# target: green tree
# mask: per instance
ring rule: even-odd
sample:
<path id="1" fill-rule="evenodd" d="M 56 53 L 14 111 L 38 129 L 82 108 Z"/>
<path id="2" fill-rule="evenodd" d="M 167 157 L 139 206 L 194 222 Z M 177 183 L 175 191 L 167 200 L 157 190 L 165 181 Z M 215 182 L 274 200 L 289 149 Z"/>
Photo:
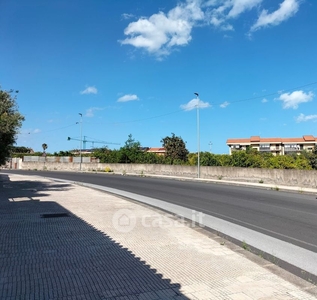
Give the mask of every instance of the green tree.
<path id="1" fill-rule="evenodd" d="M 246 163 L 245 161 L 247 167 L 256 168 L 261 168 L 265 167 L 265 159 L 263 155 L 259 154 L 249 154 L 247 158 Z"/>
<path id="2" fill-rule="evenodd" d="M 197 153 L 189 153 L 188 156 L 188 164 L 192 166 L 198 165 L 197 164 L 198 158 Z M 203 165 L 202 162 L 201 165 Z"/>
<path id="3" fill-rule="evenodd" d="M 269 168 L 280 169 L 296 169 L 294 162 L 294 157 L 290 155 L 283 155 L 279 156 L 274 156 L 270 158 L 269 159 Z"/>
<path id="4" fill-rule="evenodd" d="M 142 155 L 139 155 L 138 163 L 147 164 L 160 164 L 164 163 L 164 156 L 160 155 L 158 155 L 155 153 L 143 152 Z"/>
<path id="5" fill-rule="evenodd" d="M 295 168 L 301 170 L 308 170 L 312 169 L 312 167 L 310 163 L 310 160 L 303 155 L 297 155 L 294 162 Z"/>
<path id="6" fill-rule="evenodd" d="M 34 151 L 30 148 L 23 146 L 12 146 L 11 149 L 12 153 L 17 154 L 29 154 Z"/>
<path id="7" fill-rule="evenodd" d="M 315 145 L 312 151 L 313 152 L 303 151 L 301 154 L 305 157 L 312 169 L 316 169 L 317 171 L 317 145 Z"/>
<path id="8" fill-rule="evenodd" d="M 220 166 L 229 167 L 233 166 L 232 165 L 232 155 L 224 154 L 219 154 L 217 158 L 218 158 L 218 163 L 219 161 Z"/>
<path id="9" fill-rule="evenodd" d="M 118 163 L 117 155 L 118 151 L 116 150 L 111 150 L 106 147 L 102 148 L 95 149 L 93 153 L 92 154 L 93 157 L 99 158 L 101 163 Z"/>
<path id="10" fill-rule="evenodd" d="M 18 92 L 13 90 L 7 91 L 1 90 L 0 86 L 0 165 L 4 164 L 10 156 L 11 148 L 14 145 L 19 128 L 22 126 L 22 122 L 24 121 L 24 117 L 19 113 L 18 108 L 16 102 L 16 96 Z"/>
<path id="11" fill-rule="evenodd" d="M 220 166 L 220 163 L 218 159 L 217 160 L 217 155 L 213 154 L 209 152 L 201 152 L 200 155 L 200 161 L 202 166 Z M 197 165 L 197 161 L 196 159 L 196 163 Z"/>
<path id="12" fill-rule="evenodd" d="M 139 157 L 142 152 L 140 151 L 141 146 L 140 142 L 135 140 L 132 136 L 132 134 L 129 134 L 128 139 L 123 147 L 120 148 L 119 153 L 119 163 L 134 163 L 138 162 Z"/>
<path id="13" fill-rule="evenodd" d="M 247 163 L 248 157 L 252 154 L 248 154 L 247 151 L 235 151 L 232 153 L 231 160 L 231 166 L 238 167 L 247 167 Z"/>
<path id="14" fill-rule="evenodd" d="M 161 140 L 162 145 L 165 149 L 165 156 L 171 160 L 171 164 L 175 163 L 173 162 L 175 161 L 179 161 L 183 162 L 187 161 L 187 157 L 189 153 L 189 152 L 186 148 L 186 147 L 185 143 L 181 137 L 177 137 L 173 132 L 171 137 L 167 136 Z"/>
<path id="15" fill-rule="evenodd" d="M 57 156 L 59 157 L 63 156 L 67 157 L 71 156 L 71 157 L 75 155 L 70 151 L 62 151 L 62 150 L 58 152 L 54 152 L 53 155 L 53 156 Z"/>

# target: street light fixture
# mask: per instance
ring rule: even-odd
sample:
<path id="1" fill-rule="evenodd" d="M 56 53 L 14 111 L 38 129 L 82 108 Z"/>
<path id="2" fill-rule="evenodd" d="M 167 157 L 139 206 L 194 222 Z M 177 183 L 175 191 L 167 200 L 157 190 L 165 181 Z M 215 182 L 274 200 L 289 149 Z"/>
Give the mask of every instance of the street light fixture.
<path id="1" fill-rule="evenodd" d="M 198 93 L 194 93 L 196 96 L 197 102 L 196 106 L 197 110 L 197 151 L 198 155 L 197 168 L 197 178 L 200 178 L 200 138 L 199 117 L 199 95 Z"/>
<path id="2" fill-rule="evenodd" d="M 80 172 L 82 168 L 82 113 L 79 113 L 80 117 L 81 117 L 80 122 Z"/>

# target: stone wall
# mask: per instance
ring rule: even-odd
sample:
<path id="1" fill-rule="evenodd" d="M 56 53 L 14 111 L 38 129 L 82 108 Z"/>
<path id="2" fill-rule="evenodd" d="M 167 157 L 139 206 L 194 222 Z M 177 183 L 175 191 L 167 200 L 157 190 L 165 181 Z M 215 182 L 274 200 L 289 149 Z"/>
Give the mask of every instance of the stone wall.
<path id="1" fill-rule="evenodd" d="M 208 179 L 227 180 L 232 180 L 250 182 L 260 182 L 270 184 L 317 188 L 317 171 L 301 170 L 290 170 L 268 169 L 229 167 L 206 167 L 202 166 L 200 169 L 200 178 Z M 81 165 L 81 171 L 104 171 L 107 169 L 111 169 L 114 173 L 125 174 L 153 175 L 178 176 L 188 178 L 197 178 L 197 166 L 191 166 L 164 165 L 148 164 L 104 164 L 91 162 L 89 163 L 83 162 Z M 76 162 L 44 162 L 24 162 L 22 164 L 22 169 L 37 170 L 53 170 L 76 171 L 80 171 L 80 164 Z"/>
<path id="2" fill-rule="evenodd" d="M 22 167 L 22 159 L 17 157 L 16 157 L 9 159 L 4 165 L 0 166 L 0 168 L 13 169 L 21 169 Z"/>

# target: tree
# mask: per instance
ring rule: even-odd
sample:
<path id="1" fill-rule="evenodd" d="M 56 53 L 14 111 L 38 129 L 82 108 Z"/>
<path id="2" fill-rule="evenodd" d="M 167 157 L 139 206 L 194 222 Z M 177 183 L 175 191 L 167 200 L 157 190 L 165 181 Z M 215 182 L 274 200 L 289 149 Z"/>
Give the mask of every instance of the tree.
<path id="1" fill-rule="evenodd" d="M 16 136 L 20 127 L 22 126 L 22 122 L 24 121 L 24 117 L 18 112 L 18 108 L 16 102 L 16 95 L 19 91 L 12 91 L 14 90 L 7 91 L 1 90 L 0 86 L 0 165 L 4 164 L 10 156 L 11 148 L 14 144 L 16 140 Z"/>
<path id="2" fill-rule="evenodd" d="M 42 144 L 43 151 L 45 154 L 45 152 L 48 147 L 49 146 L 45 143 Z"/>
<path id="3" fill-rule="evenodd" d="M 135 140 L 132 136 L 132 134 L 129 134 L 128 139 L 125 143 L 125 146 L 120 148 L 119 153 L 120 156 L 119 161 L 121 163 L 134 163 L 138 162 L 138 158 L 141 152 L 140 147 L 141 149 L 141 145 L 139 141 L 135 141 Z"/>
<path id="4" fill-rule="evenodd" d="M 61 156 L 71 157 L 75 155 L 70 151 L 62 151 L 62 150 L 58 152 L 54 152 L 53 155 L 54 156 L 63 157 Z"/>
<path id="5" fill-rule="evenodd" d="M 185 143 L 181 137 L 177 137 L 173 132 L 171 137 L 167 136 L 161 140 L 162 145 L 165 149 L 165 155 L 166 157 L 171 159 L 171 164 L 173 164 L 175 160 L 185 161 L 187 160 L 187 156 L 189 152 L 186 148 L 186 147 Z"/>
<path id="6" fill-rule="evenodd" d="M 23 146 L 13 146 L 11 147 L 12 153 L 17 154 L 29 154 L 34 152 L 33 149 Z"/>
<path id="7" fill-rule="evenodd" d="M 313 169 L 317 170 L 317 146 L 316 144 L 312 150 L 312 152 L 308 152 L 304 151 L 302 153 L 306 158 L 308 161 L 312 169 Z"/>

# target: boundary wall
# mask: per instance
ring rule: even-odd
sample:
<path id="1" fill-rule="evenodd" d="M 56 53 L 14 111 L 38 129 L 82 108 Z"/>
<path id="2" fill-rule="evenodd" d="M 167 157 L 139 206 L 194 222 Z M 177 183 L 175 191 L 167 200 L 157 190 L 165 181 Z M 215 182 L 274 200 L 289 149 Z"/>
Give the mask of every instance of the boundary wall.
<path id="1" fill-rule="evenodd" d="M 28 170 L 73 171 L 89 171 L 112 172 L 123 175 L 128 174 L 134 174 L 142 176 L 153 175 L 158 175 L 191 178 L 197 178 L 197 166 L 164 165 L 156 164 L 118 164 L 98 163 L 96 160 L 89 162 L 83 159 L 82 163 L 73 160 L 72 162 L 66 159 L 60 159 L 59 162 L 55 161 L 54 162 L 41 160 L 42 161 L 24 161 L 19 164 L 21 169 Z M 291 186 L 311 188 L 317 188 L 317 171 L 313 170 L 276 169 L 247 168 L 233 167 L 222 167 L 200 166 L 200 178 L 205 179 L 237 181 Z"/>

